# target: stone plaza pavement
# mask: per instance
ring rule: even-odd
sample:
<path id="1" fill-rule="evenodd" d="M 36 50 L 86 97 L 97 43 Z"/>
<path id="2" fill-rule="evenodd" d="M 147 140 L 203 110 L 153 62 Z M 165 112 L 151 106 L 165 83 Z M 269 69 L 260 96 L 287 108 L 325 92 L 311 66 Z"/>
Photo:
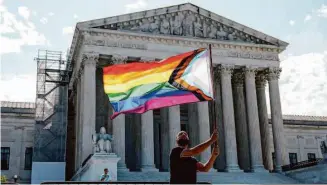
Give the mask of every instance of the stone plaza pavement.
<path id="1" fill-rule="evenodd" d="M 249 173 L 237 172 L 233 173 L 215 172 L 211 172 L 207 173 L 198 173 L 198 182 L 209 182 L 215 184 L 239 184 L 243 183 L 252 184 L 295 184 L 300 182 L 295 180 L 278 173 L 259 172 L 255 173 Z M 118 181 L 138 181 L 149 182 L 154 181 L 161 182 L 165 182 L 169 181 L 169 172 L 152 172 L 118 172 Z"/>

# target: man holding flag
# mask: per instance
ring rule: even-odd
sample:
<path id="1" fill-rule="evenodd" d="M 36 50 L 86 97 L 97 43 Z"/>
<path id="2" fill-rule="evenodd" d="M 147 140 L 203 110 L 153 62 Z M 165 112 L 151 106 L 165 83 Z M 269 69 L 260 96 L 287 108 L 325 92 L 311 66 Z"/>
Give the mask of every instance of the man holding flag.
<path id="1" fill-rule="evenodd" d="M 209 147 L 215 142 L 217 141 L 218 137 L 217 130 L 214 131 L 210 139 L 207 140 L 207 141 L 192 148 L 189 148 L 189 139 L 188 134 L 184 131 L 179 132 L 176 137 L 177 147 L 173 148 L 170 155 L 170 184 L 196 184 L 197 180 L 197 171 L 204 172 L 208 172 L 212 167 L 216 159 L 219 154 L 219 150 L 216 144 L 212 152 L 210 159 L 204 164 L 195 160 L 194 156 L 198 155 Z"/>
<path id="2" fill-rule="evenodd" d="M 213 69 L 211 53 L 211 45 L 209 45 L 209 49 L 203 48 L 173 56 L 158 62 L 135 62 L 110 66 L 103 68 L 103 78 L 104 90 L 107 95 L 114 110 L 111 120 L 122 114 L 134 113 L 141 114 L 151 110 L 183 104 L 214 100 L 213 75 Z M 196 171 L 206 172 L 211 169 L 216 158 L 219 154 L 217 143 L 218 136 L 216 126 L 216 118 L 213 117 L 214 132 L 209 140 L 193 148 L 188 147 L 189 138 L 187 133 L 183 131 L 178 133 L 176 137 L 177 147 L 171 151 L 170 160 L 171 178 L 170 182 L 173 184 L 196 184 Z M 216 144 L 207 163 L 203 164 L 197 161 L 193 156 L 198 155 L 214 143 Z M 215 115 L 215 106 L 212 104 L 213 115 Z"/>

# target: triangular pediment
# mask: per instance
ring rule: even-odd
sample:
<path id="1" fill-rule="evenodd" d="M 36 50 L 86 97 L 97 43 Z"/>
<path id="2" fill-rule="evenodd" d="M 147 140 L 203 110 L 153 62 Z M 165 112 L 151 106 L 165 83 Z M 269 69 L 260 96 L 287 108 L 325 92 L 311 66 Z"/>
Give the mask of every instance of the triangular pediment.
<path id="1" fill-rule="evenodd" d="M 257 44 L 272 45 L 284 48 L 289 44 L 285 42 L 248 27 L 211 12 L 198 7 L 190 3 L 183 4 L 174 6 L 139 12 L 117 16 L 107 18 L 88 21 L 76 24 L 80 28 L 90 28 L 105 29 L 125 31 L 138 32 L 153 34 L 173 35 L 177 36 L 199 38 L 211 39 L 225 41 L 239 42 Z"/>

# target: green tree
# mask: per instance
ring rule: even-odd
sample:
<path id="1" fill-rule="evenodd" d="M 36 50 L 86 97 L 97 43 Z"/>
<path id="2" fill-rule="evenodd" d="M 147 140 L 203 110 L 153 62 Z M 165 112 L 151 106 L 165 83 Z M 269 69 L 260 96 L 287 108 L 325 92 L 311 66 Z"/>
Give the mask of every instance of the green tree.
<path id="1" fill-rule="evenodd" d="M 7 177 L 5 175 L 1 175 L 1 183 L 3 183 L 7 182 Z"/>

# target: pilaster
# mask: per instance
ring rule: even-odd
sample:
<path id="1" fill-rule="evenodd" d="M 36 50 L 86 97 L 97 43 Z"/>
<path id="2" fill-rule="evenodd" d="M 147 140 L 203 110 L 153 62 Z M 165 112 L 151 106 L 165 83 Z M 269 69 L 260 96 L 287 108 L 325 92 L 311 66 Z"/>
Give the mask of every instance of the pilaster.
<path id="1" fill-rule="evenodd" d="M 299 150 L 299 155 L 300 153 L 298 161 L 301 162 L 299 161 L 303 161 L 307 160 L 307 157 L 305 157 L 304 147 L 305 145 L 305 140 L 303 136 L 299 135 L 297 135 Z"/>

